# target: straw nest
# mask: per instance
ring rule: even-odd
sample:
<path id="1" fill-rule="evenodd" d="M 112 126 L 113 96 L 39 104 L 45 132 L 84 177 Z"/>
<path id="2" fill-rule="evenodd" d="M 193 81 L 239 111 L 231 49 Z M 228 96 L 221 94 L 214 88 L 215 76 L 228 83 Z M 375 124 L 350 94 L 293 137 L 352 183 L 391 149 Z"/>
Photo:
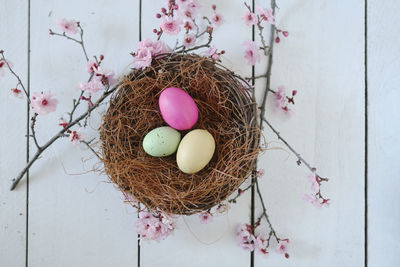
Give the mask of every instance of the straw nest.
<path id="1" fill-rule="evenodd" d="M 187 215 L 207 210 L 228 198 L 244 181 L 251 173 L 259 153 L 260 131 L 257 121 L 257 106 L 242 79 L 209 58 L 186 54 L 171 54 L 158 59 L 154 59 L 151 66 L 143 70 L 137 70 L 127 75 L 110 100 L 108 109 L 104 117 L 100 131 L 102 146 L 102 153 L 105 169 L 110 178 L 124 193 L 132 196 L 151 210 L 164 212 L 168 214 L 182 214 Z M 159 158 L 146 154 L 142 146 L 143 137 L 152 129 L 166 125 L 158 109 L 158 98 L 163 89 L 175 86 L 186 91 L 195 101 L 199 110 L 199 118 L 193 129 L 206 129 L 214 136 L 216 148 L 213 158 L 205 168 L 196 174 L 185 174 L 178 169 L 175 155 Z M 189 131 L 181 131 L 182 137 Z"/>

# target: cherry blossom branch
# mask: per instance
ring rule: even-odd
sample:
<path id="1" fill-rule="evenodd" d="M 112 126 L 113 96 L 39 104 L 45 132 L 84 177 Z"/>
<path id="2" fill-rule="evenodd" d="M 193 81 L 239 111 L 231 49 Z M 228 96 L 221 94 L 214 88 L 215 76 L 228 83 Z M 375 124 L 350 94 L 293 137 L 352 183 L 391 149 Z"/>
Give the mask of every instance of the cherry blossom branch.
<path id="1" fill-rule="evenodd" d="M 64 32 L 62 34 L 54 32 L 50 29 L 49 30 L 49 34 L 52 35 L 63 37 L 74 42 L 78 43 L 81 47 L 85 57 L 86 61 L 89 61 L 89 58 L 87 54 L 83 39 L 84 32 L 82 26 L 81 28 L 80 22 L 76 22 L 78 28 L 80 33 L 80 40 L 74 38 L 69 36 Z"/>
<path id="2" fill-rule="evenodd" d="M 273 60 L 273 53 L 275 34 L 275 26 L 271 24 L 270 29 L 271 30 L 269 44 L 270 49 L 269 47 L 270 52 L 268 55 L 268 61 L 266 74 L 266 88 L 263 95 L 262 102 L 260 109 L 260 127 L 262 131 L 263 129 L 263 122 L 262 118 L 264 118 L 267 97 L 268 95 L 268 89 L 270 88 L 270 84 L 271 78 L 270 80 L 271 75 Z M 275 14 L 276 6 L 276 2 L 275 0 L 271 0 L 271 3 L 272 13 Z"/>
<path id="3" fill-rule="evenodd" d="M 0 50 L 0 54 L 1 56 L 0 61 L 4 62 L 9 70 L 12 74 L 17 80 L 18 82 L 17 86 L 20 85 L 23 90 L 24 93 L 27 98 L 28 103 L 30 103 L 29 95 L 26 89 L 19 76 L 15 72 L 6 58 L 3 50 Z"/>
<path id="4" fill-rule="evenodd" d="M 280 237 L 279 239 L 274 228 L 269 218 L 269 216 L 267 213 L 266 205 L 265 205 L 259 186 L 258 179 L 255 179 L 256 190 L 260 200 L 262 207 L 263 210 L 261 215 L 259 217 L 256 224 L 258 224 L 260 223 L 262 218 L 264 217 L 266 220 L 270 229 L 270 234 L 269 236 L 273 235 L 278 243 L 280 239 Z M 268 238 L 268 242 L 269 244 L 269 240 Z"/>
<path id="5" fill-rule="evenodd" d="M 252 183 L 243 189 L 239 188 L 237 192 L 237 195 L 234 197 L 228 200 L 228 203 L 236 203 L 236 201 L 242 194 L 250 189 L 255 185 L 255 181 L 252 181 Z"/>
<path id="6" fill-rule="evenodd" d="M 176 51 L 177 53 L 182 52 L 188 52 L 192 51 L 197 50 L 204 47 L 209 47 L 213 39 L 212 32 L 213 34 L 213 29 L 210 25 L 212 25 L 211 22 L 208 17 L 204 16 L 203 15 L 203 19 L 206 20 L 209 25 L 208 25 L 205 30 L 200 33 L 196 33 L 196 39 L 197 39 L 207 33 L 208 33 L 208 39 L 207 43 L 193 47 L 189 49 L 187 49 L 182 45 L 176 48 L 179 49 Z M 198 28 L 197 24 L 195 24 L 197 28 Z"/>
<path id="7" fill-rule="evenodd" d="M 102 96 L 95 102 L 93 106 L 89 108 L 89 109 L 67 125 L 50 139 L 42 146 L 37 150 L 35 154 L 32 158 L 17 176 L 17 177 L 12 180 L 12 185 L 10 189 L 11 191 L 14 190 L 20 181 L 32 165 L 48 147 L 61 137 L 64 137 L 66 132 L 73 126 L 77 124 L 85 118 L 91 111 L 95 109 L 112 93 L 118 88 L 119 84 L 118 84 L 114 86 L 109 90 L 104 92 Z"/>
<path id="8" fill-rule="evenodd" d="M 329 181 L 327 180 L 329 179 L 320 177 L 316 172 L 316 168 L 311 166 L 293 147 L 283 138 L 282 137 L 278 131 L 267 121 L 265 117 L 262 117 L 262 119 L 276 135 L 278 138 L 278 139 L 282 141 L 286 146 L 297 158 L 297 163 L 299 166 L 302 162 L 311 172 L 315 172 L 316 176 L 324 180 L 325 181 Z"/>

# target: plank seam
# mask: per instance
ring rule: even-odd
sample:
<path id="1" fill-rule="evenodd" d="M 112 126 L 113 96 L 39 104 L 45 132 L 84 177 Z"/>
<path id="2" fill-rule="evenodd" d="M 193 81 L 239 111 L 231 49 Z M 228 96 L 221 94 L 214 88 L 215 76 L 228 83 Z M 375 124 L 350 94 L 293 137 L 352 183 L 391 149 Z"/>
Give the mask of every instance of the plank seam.
<path id="1" fill-rule="evenodd" d="M 256 179 L 252 173 L 252 183 L 253 185 L 251 189 L 251 213 L 250 217 L 251 225 L 254 225 L 255 221 L 255 188 L 254 183 L 255 183 L 254 179 Z M 250 254 L 250 267 L 254 267 L 254 251 L 251 251 Z M 255 41 L 255 25 L 253 25 L 252 28 L 252 41 Z M 252 0 L 252 11 L 254 14 L 255 8 L 255 0 Z M 253 64 L 252 69 L 252 77 L 255 77 L 255 67 Z M 252 79 L 252 86 L 254 89 L 255 83 L 255 79 Z M 257 164 L 256 162 L 255 168 L 257 168 Z"/>
<path id="2" fill-rule="evenodd" d="M 143 40 L 142 39 L 142 0 L 139 0 L 139 30 L 138 28 L 139 36 L 139 41 Z M 137 267 L 140 267 L 140 256 L 141 252 L 140 241 L 140 234 L 138 234 L 137 237 Z M 139 218 L 139 213 L 138 216 Z"/>
<path id="3" fill-rule="evenodd" d="M 365 148 L 364 161 L 365 159 L 364 168 L 365 166 L 364 173 L 365 174 L 364 181 L 364 240 L 364 263 L 365 267 L 369 266 L 368 265 L 368 19 L 367 21 L 368 15 L 368 0 L 365 0 L 364 5 L 364 68 L 365 90 L 365 103 L 364 101 L 365 109 Z"/>
<path id="4" fill-rule="evenodd" d="M 29 263 L 29 205 L 29 169 L 26 174 L 26 216 L 25 243 L 25 266 L 28 267 Z M 31 14 L 30 10 L 31 6 L 31 2 L 32 1 L 28 0 L 27 17 L 28 15 L 27 28 L 27 87 L 28 99 L 30 96 L 30 32 L 31 28 L 30 26 L 31 18 Z M 29 147 L 30 143 L 29 137 L 30 131 L 29 122 L 30 124 L 30 106 L 28 101 L 27 104 L 26 131 L 26 160 L 28 164 L 30 157 L 30 151 Z"/>

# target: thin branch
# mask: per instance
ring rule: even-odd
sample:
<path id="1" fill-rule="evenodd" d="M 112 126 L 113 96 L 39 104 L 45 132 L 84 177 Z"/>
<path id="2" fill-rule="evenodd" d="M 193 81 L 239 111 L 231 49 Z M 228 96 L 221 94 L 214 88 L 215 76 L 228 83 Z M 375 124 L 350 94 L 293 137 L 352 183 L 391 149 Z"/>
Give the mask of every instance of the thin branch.
<path id="1" fill-rule="evenodd" d="M 275 26 L 271 24 L 270 28 L 271 34 L 270 32 L 269 48 L 268 61 L 266 74 L 266 89 L 265 89 L 261 104 L 260 111 L 260 127 L 262 131 L 263 129 L 263 121 L 262 119 L 264 116 L 266 104 L 268 94 L 268 90 L 270 87 L 271 79 L 271 75 L 273 60 L 273 53 L 275 34 Z M 271 0 L 271 3 L 272 13 L 275 14 L 276 5 L 276 1 L 275 0 Z"/>
<path id="2" fill-rule="evenodd" d="M 255 183 L 258 196 L 259 196 L 263 211 L 258 220 L 258 222 L 260 222 L 263 216 L 265 218 L 267 222 L 272 234 L 275 238 L 278 243 L 280 240 L 277 235 L 275 229 L 274 229 L 267 213 L 266 205 L 265 204 L 259 187 L 258 180 L 259 179 L 255 179 Z"/>
<path id="3" fill-rule="evenodd" d="M 78 117 L 69 124 L 67 125 L 55 135 L 46 143 L 38 149 L 34 156 L 32 158 L 18 175 L 17 177 L 12 180 L 13 182 L 11 187 L 10 190 L 14 190 L 20 181 L 32 165 L 47 148 L 57 140 L 61 137 L 64 137 L 66 132 L 73 126 L 77 124 L 87 116 L 90 112 L 96 108 L 110 95 L 117 89 L 120 84 L 117 84 L 111 89 L 106 92 L 104 92 L 102 96 L 94 103 L 94 105 L 85 112 Z"/>
<path id="4" fill-rule="evenodd" d="M 32 132 L 31 137 L 32 137 L 37 148 L 39 151 L 41 148 L 41 147 L 38 143 L 36 136 L 35 127 L 36 120 L 38 115 L 39 114 L 35 112 L 31 119 L 31 134 Z"/>
<path id="5" fill-rule="evenodd" d="M 7 60 L 6 59 L 4 55 L 4 51 L 2 50 L 0 50 L 0 54 L 1 56 L 0 61 L 3 61 L 6 65 L 9 70 L 12 74 L 16 78 L 18 82 L 17 86 L 20 85 L 22 85 L 21 86 L 29 104 L 31 103 L 28 92 L 27 91 L 25 87 L 20 78 L 14 71 Z"/>
<path id="6" fill-rule="evenodd" d="M 282 137 L 278 131 L 263 117 L 262 119 L 276 135 L 280 141 L 281 140 L 284 143 L 293 154 L 297 157 L 298 161 L 303 163 L 311 172 L 315 172 L 316 176 L 320 177 L 316 172 L 316 168 L 311 166 L 293 147 L 283 138 Z M 328 179 L 326 178 L 322 178 L 327 181 Z"/>
<path id="7" fill-rule="evenodd" d="M 255 184 L 255 183 L 253 180 L 252 183 L 243 189 L 241 189 L 239 188 L 236 196 L 231 199 L 228 200 L 228 203 L 236 203 L 237 198 L 238 198 L 245 192 L 252 188 Z"/>
<path id="8" fill-rule="evenodd" d="M 77 22 L 77 25 L 80 31 L 80 40 L 74 38 L 69 36 L 64 32 L 62 34 L 60 33 L 53 32 L 50 28 L 49 30 L 49 34 L 52 35 L 63 37 L 74 42 L 78 43 L 81 47 L 85 57 L 86 61 L 90 61 L 89 60 L 86 50 L 83 40 L 83 36 L 84 32 L 82 27 L 81 26 L 79 22 Z"/>
<path id="9" fill-rule="evenodd" d="M 82 140 L 80 142 L 87 146 L 88 149 L 91 150 L 92 153 L 101 161 L 102 161 L 102 159 L 98 153 L 92 148 L 90 144 L 93 140 L 89 141 L 89 142 Z"/>

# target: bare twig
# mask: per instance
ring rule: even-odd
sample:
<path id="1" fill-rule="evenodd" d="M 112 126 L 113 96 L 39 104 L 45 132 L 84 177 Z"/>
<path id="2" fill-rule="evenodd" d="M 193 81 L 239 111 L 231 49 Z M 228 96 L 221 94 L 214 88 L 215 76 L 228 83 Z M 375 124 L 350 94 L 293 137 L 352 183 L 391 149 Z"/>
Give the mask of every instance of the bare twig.
<path id="1" fill-rule="evenodd" d="M 315 172 L 316 176 L 320 177 L 316 172 L 316 168 L 311 166 L 294 148 L 283 138 L 282 137 L 278 131 L 267 121 L 265 117 L 261 118 L 277 136 L 279 140 L 281 140 L 292 153 L 297 157 L 298 161 L 302 162 L 311 172 Z M 326 179 L 326 181 L 328 180 L 327 178 L 323 178 L 324 182 Z"/>
<path id="2" fill-rule="evenodd" d="M 38 115 L 38 113 L 34 113 L 34 114 L 31 119 L 31 137 L 32 137 L 37 148 L 39 151 L 41 148 L 41 147 L 38 143 L 36 136 L 35 127 L 36 120 Z"/>
<path id="3" fill-rule="evenodd" d="M 259 217 L 257 221 L 259 223 L 261 220 L 263 216 L 266 220 L 270 229 L 270 234 L 272 233 L 278 243 L 280 240 L 277 235 L 275 229 L 274 229 L 267 213 L 267 210 L 261 193 L 258 182 L 258 179 L 255 179 L 255 184 L 258 196 L 259 196 L 261 204 L 262 204 L 262 209 L 263 209 L 262 213 Z"/>
<path id="4" fill-rule="evenodd" d="M 91 145 L 90 145 L 93 140 L 89 141 L 87 141 L 81 140 L 80 142 L 87 146 L 88 149 L 101 161 L 102 161 L 102 159 L 100 155 L 95 151 Z"/>

